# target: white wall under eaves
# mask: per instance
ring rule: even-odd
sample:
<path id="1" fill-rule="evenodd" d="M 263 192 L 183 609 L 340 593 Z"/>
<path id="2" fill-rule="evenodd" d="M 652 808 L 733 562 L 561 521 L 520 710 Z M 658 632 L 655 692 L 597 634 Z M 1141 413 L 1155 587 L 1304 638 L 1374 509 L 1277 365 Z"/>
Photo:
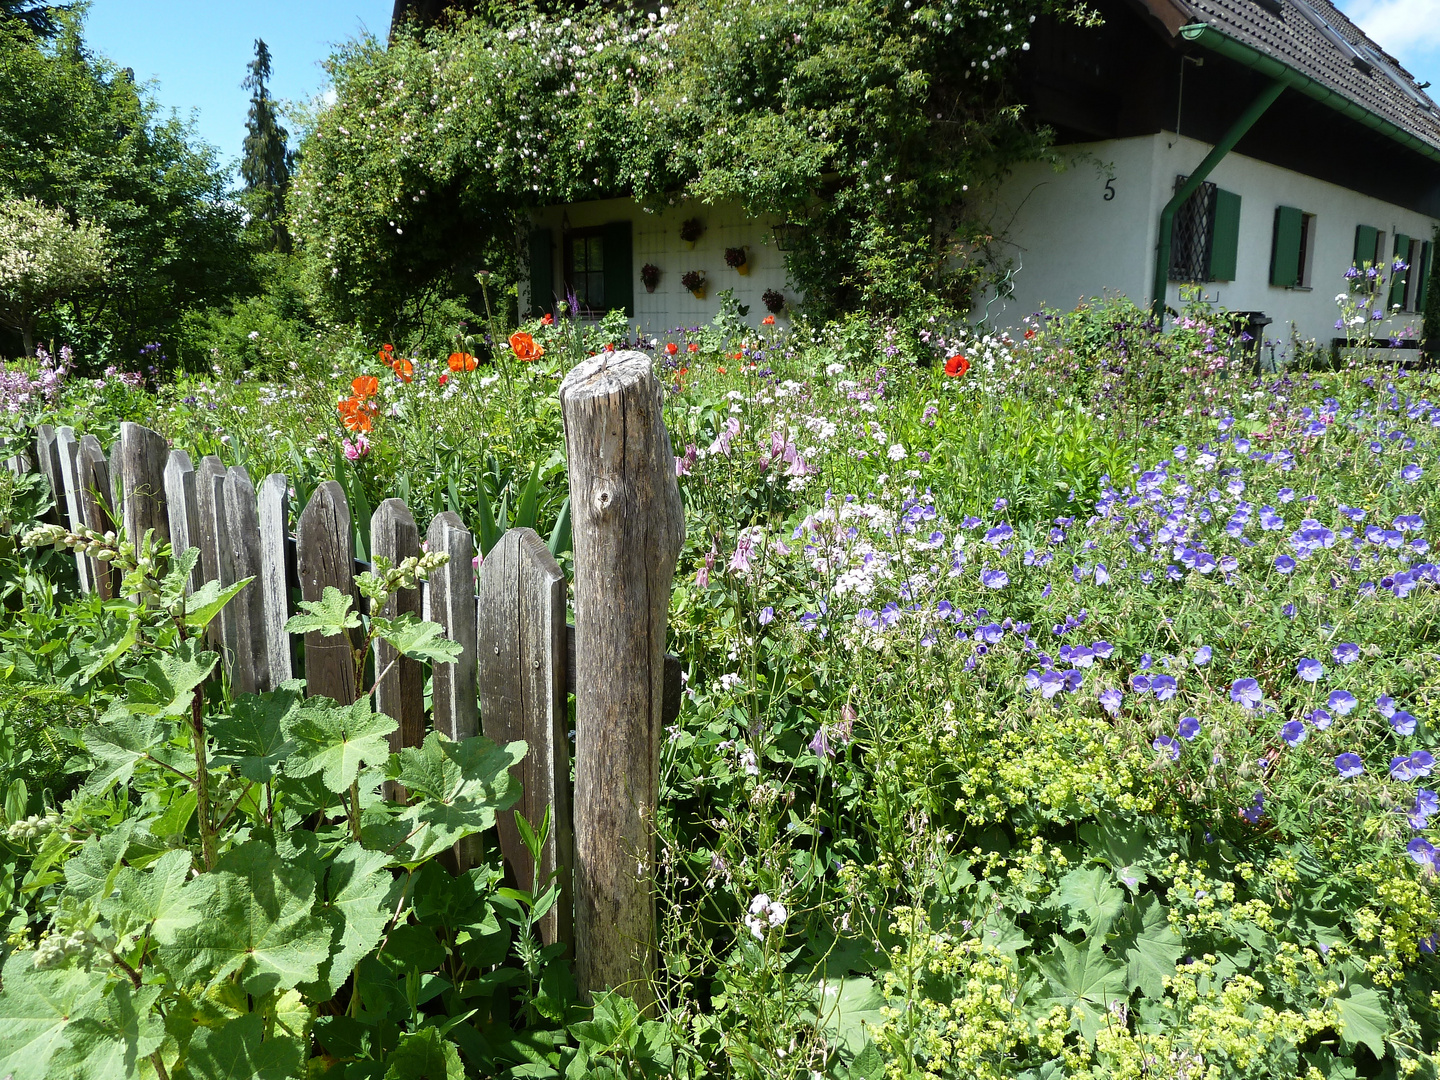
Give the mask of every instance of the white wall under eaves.
<path id="1" fill-rule="evenodd" d="M 1046 307 L 1064 309 L 1107 291 L 1123 293 L 1142 305 L 1149 303 L 1160 211 L 1171 195 L 1176 175 L 1190 173 L 1208 153 L 1211 145 L 1163 131 L 1156 135 L 1064 147 L 1067 167 L 1058 172 L 1041 162 L 1019 166 L 981 205 L 979 213 L 999 240 L 995 251 L 1012 261 L 1014 297 L 989 304 L 992 324 L 1013 327 L 1030 312 Z M 1260 310 L 1274 320 L 1266 335 L 1288 346 L 1292 333 L 1327 344 L 1335 335 L 1336 295 L 1345 289 L 1344 270 L 1350 265 L 1357 223 L 1385 230 L 1389 252 L 1396 233 L 1429 240 L 1437 220 L 1345 188 L 1231 152 L 1217 166 L 1208 179 L 1241 197 L 1240 238 L 1235 282 L 1210 282 L 1205 295 L 1232 310 Z M 1275 209 L 1283 204 L 1317 215 L 1311 289 L 1281 288 L 1268 284 Z M 1392 334 L 1420 326 L 1417 314 L 1404 313 L 1381 324 Z M 1179 285 L 1171 282 L 1167 294 L 1168 304 L 1180 306 Z"/>

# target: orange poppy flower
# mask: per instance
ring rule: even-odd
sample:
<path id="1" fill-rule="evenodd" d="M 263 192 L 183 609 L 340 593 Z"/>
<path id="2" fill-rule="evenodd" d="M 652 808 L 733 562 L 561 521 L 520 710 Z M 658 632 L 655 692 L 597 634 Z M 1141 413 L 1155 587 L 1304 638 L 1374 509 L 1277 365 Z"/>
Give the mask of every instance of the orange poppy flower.
<path id="1" fill-rule="evenodd" d="M 666 354 L 673 356 L 678 352 L 678 348 L 677 344 L 673 342 L 668 342 L 665 347 Z"/>
<path id="2" fill-rule="evenodd" d="M 762 325 L 774 325 L 776 320 L 773 314 L 769 314 L 762 321 Z"/>
<path id="3" fill-rule="evenodd" d="M 453 372 L 467 372 L 472 371 L 477 367 L 477 362 L 471 354 L 459 352 L 449 354 L 448 361 L 449 370 Z"/>
<path id="4" fill-rule="evenodd" d="M 549 326 L 553 324 L 554 320 L 553 314 L 546 312 L 541 321 L 542 325 Z"/>
<path id="5" fill-rule="evenodd" d="M 344 427 L 351 432 L 369 433 L 372 429 L 376 411 L 361 398 L 351 397 L 339 402 L 337 407 Z"/>
<path id="6" fill-rule="evenodd" d="M 378 380 L 373 376 L 359 376 L 352 380 L 352 389 L 356 399 L 363 400 L 378 393 Z"/>
<path id="7" fill-rule="evenodd" d="M 970 365 L 968 360 L 963 354 L 956 354 L 947 359 L 944 370 L 947 377 L 961 377 L 968 372 Z"/>
<path id="8" fill-rule="evenodd" d="M 688 352 L 695 353 L 699 351 L 699 347 L 698 343 L 694 342 L 690 342 L 687 347 Z"/>
<path id="9" fill-rule="evenodd" d="M 544 356 L 545 352 L 544 348 L 536 343 L 530 334 L 523 332 L 517 332 L 508 339 L 510 346 L 515 356 L 522 361 L 529 362 Z"/>
<path id="10" fill-rule="evenodd" d="M 399 357 L 394 360 L 393 369 L 398 379 L 405 383 L 413 381 L 414 373 L 412 361 L 403 357 Z"/>
<path id="11" fill-rule="evenodd" d="M 723 375 L 727 373 L 726 367 L 722 366 L 717 366 L 718 373 Z"/>

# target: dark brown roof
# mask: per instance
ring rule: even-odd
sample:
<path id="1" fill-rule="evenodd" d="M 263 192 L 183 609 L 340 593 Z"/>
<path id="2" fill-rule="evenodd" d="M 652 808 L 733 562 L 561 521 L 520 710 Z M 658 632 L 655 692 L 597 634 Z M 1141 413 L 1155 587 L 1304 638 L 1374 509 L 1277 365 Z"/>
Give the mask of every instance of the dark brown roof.
<path id="1" fill-rule="evenodd" d="M 1327 87 L 1431 146 L 1440 149 L 1440 111 L 1397 60 L 1383 51 L 1328 0 L 1141 0 L 1146 8 L 1173 35 L 1178 34 L 1177 21 L 1207 24 L 1223 35 L 1268 55 Z"/>

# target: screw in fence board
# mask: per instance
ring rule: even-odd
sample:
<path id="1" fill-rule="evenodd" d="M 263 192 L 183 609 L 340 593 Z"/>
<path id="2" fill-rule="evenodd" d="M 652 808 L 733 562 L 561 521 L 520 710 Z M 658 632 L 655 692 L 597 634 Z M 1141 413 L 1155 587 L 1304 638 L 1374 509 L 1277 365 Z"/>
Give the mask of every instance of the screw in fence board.
<path id="1" fill-rule="evenodd" d="M 157 432 L 132 422 L 122 422 L 117 454 L 111 459 L 119 473 L 119 494 L 122 520 L 127 536 L 138 545 L 148 530 L 153 530 L 156 543 L 169 543 L 172 539 L 165 484 L 165 472 L 169 451 L 165 438 Z"/>
<path id="2" fill-rule="evenodd" d="M 567 742 L 565 576 L 545 544 L 532 529 L 509 529 L 487 555 L 480 571 L 477 638 L 479 698 L 484 735 L 500 745 L 524 739 L 529 752 L 513 770 L 523 786 L 518 810 L 537 829 L 548 807 L 553 826 L 538 869 L 540 882 L 557 870 L 561 896 L 539 924 L 544 944 L 572 941 L 572 831 L 570 807 L 570 768 Z M 512 810 L 496 818 L 501 848 L 520 889 L 535 891 L 536 869 L 520 837 Z"/>
<path id="3" fill-rule="evenodd" d="M 233 570 L 237 581 L 250 577 L 254 578 L 230 604 L 235 609 L 236 628 L 235 653 L 232 674 L 232 685 L 236 693 L 258 693 L 273 689 L 268 663 L 269 655 L 261 557 L 261 540 L 257 515 L 255 490 L 246 470 L 240 466 L 231 466 L 224 479 L 225 516 Z"/>
<path id="4" fill-rule="evenodd" d="M 425 717 L 423 697 L 423 666 L 420 662 L 400 656 L 392 646 L 378 639 L 375 643 L 376 709 L 395 720 L 399 726 L 389 737 L 392 752 L 398 753 L 403 747 L 420 747 L 425 735 Z M 371 552 L 374 559 L 384 558 L 397 565 L 404 560 L 421 554 L 418 529 L 411 513 L 402 500 L 393 497 L 382 502 L 372 515 L 370 531 Z M 390 596 L 378 614 L 391 619 L 408 612 L 419 618 L 421 613 L 421 589 L 401 589 Z M 397 784 L 386 781 L 387 798 L 404 801 L 405 793 Z"/>
<path id="5" fill-rule="evenodd" d="M 358 594 L 354 584 L 354 559 L 350 512 L 340 485 L 334 481 L 326 481 L 317 486 L 297 525 L 296 538 L 298 572 L 303 600 L 320 601 L 327 586 L 352 597 L 358 606 Z M 304 663 L 307 695 L 325 695 L 343 704 L 350 704 L 358 698 L 353 651 L 355 642 L 344 635 L 325 637 L 313 631 L 305 635 Z"/>
<path id="6" fill-rule="evenodd" d="M 107 459 L 98 440 L 90 435 L 84 435 L 80 442 L 78 465 L 82 512 L 86 526 L 96 532 L 105 533 L 116 529 L 116 516 L 113 511 L 112 497 L 113 491 Z M 102 599 L 109 600 L 118 598 L 121 573 L 112 565 L 88 559 L 88 573 L 94 590 Z"/>
<path id="7" fill-rule="evenodd" d="M 64 517 L 71 531 L 76 531 L 84 526 L 79 466 L 80 446 L 73 428 L 64 425 L 56 432 L 57 448 L 60 456 L 61 474 L 64 487 Z M 75 556 L 80 589 L 84 593 L 93 593 L 93 584 L 89 571 L 89 559 L 78 552 Z"/>
<path id="8" fill-rule="evenodd" d="M 429 553 L 444 552 L 450 555 L 450 562 L 429 575 L 428 584 L 430 607 L 429 618 L 441 626 L 443 637 L 462 644 L 462 653 L 454 664 L 433 664 L 432 691 L 434 728 L 455 741 L 478 735 L 478 710 L 476 688 L 476 636 L 473 561 L 475 552 L 472 537 L 455 512 L 445 511 L 433 519 L 427 534 Z"/>
<path id="9" fill-rule="evenodd" d="M 200 523 L 195 470 L 187 453 L 181 449 L 170 450 L 164 469 L 164 482 L 172 550 L 177 557 L 190 549 L 200 547 Z M 204 583 L 202 563 L 197 560 L 190 577 L 188 591 L 192 592 Z"/>
<path id="10" fill-rule="evenodd" d="M 559 390 L 565 428 L 575 562 L 577 747 L 574 811 L 576 976 L 582 995 L 612 988 L 628 995 L 642 1008 L 652 1007 L 655 964 L 654 827 L 665 678 L 664 643 L 673 576 L 684 535 L 684 515 L 674 471 L 674 457 L 663 415 L 663 392 L 645 353 L 622 352 L 591 357 L 568 372 Z"/>
<path id="11" fill-rule="evenodd" d="M 203 457 L 196 476 L 196 486 L 199 508 L 201 563 L 205 581 L 217 581 L 223 589 L 236 581 L 228 532 L 224 495 L 225 466 L 217 456 Z M 234 604 L 228 604 L 211 623 L 207 633 L 207 640 L 222 656 L 227 673 L 232 672 L 237 629 Z"/>
<path id="12" fill-rule="evenodd" d="M 287 578 L 286 561 L 289 502 L 288 482 L 284 474 L 272 473 L 263 480 L 257 494 L 257 516 L 261 547 L 260 562 L 265 631 L 269 649 L 268 666 L 272 686 L 278 686 L 292 677 L 293 667 L 290 636 L 284 629 L 290 613 L 290 588 Z"/>
<path id="13" fill-rule="evenodd" d="M 44 517 L 45 522 L 65 525 L 65 490 L 57 434 L 52 425 L 42 424 L 37 427 L 35 445 L 35 454 L 39 470 L 49 484 L 54 504 Z"/>

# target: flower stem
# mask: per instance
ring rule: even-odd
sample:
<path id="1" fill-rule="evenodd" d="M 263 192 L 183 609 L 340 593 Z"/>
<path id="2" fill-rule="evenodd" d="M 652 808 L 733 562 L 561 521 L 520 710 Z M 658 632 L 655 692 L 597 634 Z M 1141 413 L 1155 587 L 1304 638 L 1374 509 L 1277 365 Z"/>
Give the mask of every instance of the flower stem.
<path id="1" fill-rule="evenodd" d="M 206 753 L 206 740 L 202 702 L 203 687 L 196 687 L 193 693 L 191 715 L 192 732 L 197 770 L 195 781 L 195 788 L 197 796 L 197 816 L 203 855 L 207 870 L 213 870 L 217 861 L 216 844 L 211 821 L 211 810 Z"/>

